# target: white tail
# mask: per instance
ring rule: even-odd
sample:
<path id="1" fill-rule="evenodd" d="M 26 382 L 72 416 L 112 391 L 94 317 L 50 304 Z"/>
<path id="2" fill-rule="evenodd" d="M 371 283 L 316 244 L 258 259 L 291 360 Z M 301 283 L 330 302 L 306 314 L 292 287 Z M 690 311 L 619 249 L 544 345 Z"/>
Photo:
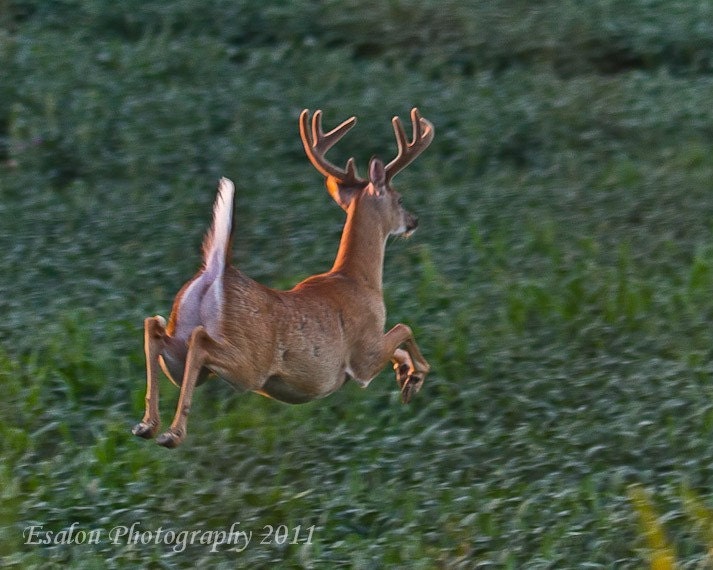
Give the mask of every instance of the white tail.
<path id="1" fill-rule="evenodd" d="M 234 187 L 228 179 L 221 179 L 213 214 L 213 222 L 204 242 L 204 266 L 177 294 L 168 324 L 160 315 L 145 319 L 145 347 L 147 367 L 146 412 L 141 422 L 135 426 L 132 433 L 146 438 L 155 436 L 159 426 L 158 391 L 158 365 L 180 389 L 179 401 L 171 427 L 156 440 L 162 445 L 173 448 L 184 440 L 194 389 L 211 374 L 219 375 L 239 389 L 250 390 L 290 404 L 302 403 L 332 394 L 351 378 L 364 388 L 391 361 L 404 403 L 420 390 L 430 367 L 422 355 L 408 326 L 399 323 L 384 335 L 386 316 L 382 291 L 384 245 L 389 235 L 410 235 L 416 228 L 418 219 L 403 208 L 400 194 L 391 187 L 391 178 L 424 150 L 433 138 L 433 126 L 414 109 L 411 114 L 413 135 L 410 143 L 398 118 L 393 121 L 398 150 L 397 157 L 387 165 L 376 157 L 369 163 L 368 178 L 359 178 L 353 158 L 341 169 L 325 159 L 324 154 L 357 122 L 353 117 L 327 133 L 322 132 L 320 111 L 315 113 L 310 124 L 308 110 L 300 115 L 300 133 L 306 153 L 317 170 L 325 176 L 329 194 L 348 214 L 334 265 L 329 272 L 307 278 L 289 291 L 274 291 L 252 280 L 230 264 L 230 249 Z"/>
<path id="2" fill-rule="evenodd" d="M 222 275 L 230 254 L 230 243 L 232 232 L 233 206 L 235 189 L 232 181 L 224 177 L 219 181 L 218 192 L 213 209 L 213 218 L 211 227 L 204 239 L 203 246 L 204 270 L 211 275 Z"/>

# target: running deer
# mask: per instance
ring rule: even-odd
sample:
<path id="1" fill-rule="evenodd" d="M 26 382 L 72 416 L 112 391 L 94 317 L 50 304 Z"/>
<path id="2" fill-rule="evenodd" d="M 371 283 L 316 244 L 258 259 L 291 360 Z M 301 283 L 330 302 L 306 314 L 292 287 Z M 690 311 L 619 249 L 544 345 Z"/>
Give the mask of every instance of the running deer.
<path id="1" fill-rule="evenodd" d="M 368 179 L 359 177 L 352 157 L 343 169 L 326 160 L 324 154 L 356 124 L 354 116 L 327 133 L 322 130 L 321 111 L 315 111 L 310 124 L 308 109 L 301 113 L 299 122 L 302 144 L 311 163 L 325 178 L 330 196 L 348 213 L 334 265 L 329 272 L 311 276 L 288 291 L 273 290 L 250 279 L 230 264 L 234 189 L 232 181 L 221 178 L 211 226 L 203 243 L 203 268 L 177 293 L 167 325 L 163 316 L 147 317 L 144 324 L 147 383 L 145 416 L 132 430 L 137 437 L 152 438 L 160 427 L 158 365 L 181 392 L 171 427 L 157 438 L 157 444 L 172 448 L 184 441 L 194 388 L 215 373 L 238 389 L 252 391 L 294 405 L 327 396 L 342 387 L 349 376 L 364 388 L 391 361 L 404 404 L 421 388 L 430 367 L 422 355 L 408 326 L 400 323 L 384 334 L 386 316 L 382 290 L 382 276 L 386 239 L 391 235 L 409 235 L 417 228 L 417 218 L 403 208 L 400 194 L 391 187 L 392 178 L 409 164 L 432 142 L 434 127 L 414 108 L 411 112 L 412 138 L 409 142 L 398 116 L 392 120 L 398 149 L 397 156 L 386 165 L 376 157 L 369 162 Z"/>

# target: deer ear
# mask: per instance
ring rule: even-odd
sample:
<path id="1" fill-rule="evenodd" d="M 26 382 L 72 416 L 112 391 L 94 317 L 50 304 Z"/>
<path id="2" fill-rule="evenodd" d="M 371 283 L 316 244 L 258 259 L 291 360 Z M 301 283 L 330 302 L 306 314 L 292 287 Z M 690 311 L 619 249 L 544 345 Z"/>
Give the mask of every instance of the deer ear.
<path id="1" fill-rule="evenodd" d="M 369 180 L 373 193 L 378 196 L 382 195 L 385 191 L 387 185 L 386 178 L 386 173 L 384 164 L 379 158 L 373 157 L 369 164 Z"/>
<path id="2" fill-rule="evenodd" d="M 332 176 L 328 176 L 326 179 L 326 186 L 329 193 L 334 200 L 342 209 L 347 210 L 354 199 L 363 187 L 349 186 L 340 185 L 336 179 Z"/>

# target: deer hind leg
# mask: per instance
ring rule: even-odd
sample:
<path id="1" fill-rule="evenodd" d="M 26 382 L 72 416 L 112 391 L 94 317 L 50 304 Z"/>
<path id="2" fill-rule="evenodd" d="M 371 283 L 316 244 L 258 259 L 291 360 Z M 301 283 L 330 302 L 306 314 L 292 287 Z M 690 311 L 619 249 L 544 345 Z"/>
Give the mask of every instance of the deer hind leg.
<path id="1" fill-rule="evenodd" d="M 158 430 L 160 423 L 160 418 L 158 405 L 159 395 L 159 388 L 158 371 L 159 365 L 158 358 L 164 349 L 166 333 L 166 321 L 161 315 L 145 319 L 144 326 L 144 345 L 146 357 L 147 375 L 147 385 L 145 401 L 145 413 L 141 422 L 135 425 L 132 430 L 133 434 L 143 438 L 152 438 Z"/>
<path id="2" fill-rule="evenodd" d="M 173 421 L 169 429 L 157 438 L 157 444 L 167 447 L 172 448 L 180 444 L 185 438 L 187 430 L 187 417 L 190 411 L 194 389 L 206 371 L 205 367 L 209 362 L 211 353 L 220 350 L 218 343 L 211 337 L 203 326 L 198 326 L 192 331 L 189 341 L 183 380 L 181 384 L 179 400 Z"/>

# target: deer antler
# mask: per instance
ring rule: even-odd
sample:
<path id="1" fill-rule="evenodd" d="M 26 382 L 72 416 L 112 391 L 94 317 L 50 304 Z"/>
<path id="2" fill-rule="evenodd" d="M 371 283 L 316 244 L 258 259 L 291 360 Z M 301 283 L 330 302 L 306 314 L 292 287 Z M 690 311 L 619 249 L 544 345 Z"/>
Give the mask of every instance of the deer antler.
<path id="1" fill-rule="evenodd" d="M 326 177 L 333 177 L 340 185 L 348 186 L 364 185 L 368 182 L 358 176 L 353 158 L 349 158 L 345 169 L 339 168 L 324 158 L 324 154 L 346 134 L 356 123 L 356 117 L 351 117 L 327 133 L 323 132 L 321 123 L 322 111 L 317 109 L 312 118 L 311 130 L 309 123 L 309 110 L 305 109 L 300 115 L 300 135 L 307 155 L 310 161 L 317 170 Z"/>
<path id="2" fill-rule="evenodd" d="M 427 120 L 422 118 L 417 108 L 414 107 L 411 112 L 412 130 L 412 141 L 408 143 L 402 123 L 398 117 L 393 117 L 392 122 L 397 142 L 398 150 L 397 156 L 385 167 L 386 175 L 386 181 L 390 182 L 394 175 L 403 169 L 415 159 L 422 151 L 426 149 L 433 139 L 434 133 L 433 125 Z"/>

